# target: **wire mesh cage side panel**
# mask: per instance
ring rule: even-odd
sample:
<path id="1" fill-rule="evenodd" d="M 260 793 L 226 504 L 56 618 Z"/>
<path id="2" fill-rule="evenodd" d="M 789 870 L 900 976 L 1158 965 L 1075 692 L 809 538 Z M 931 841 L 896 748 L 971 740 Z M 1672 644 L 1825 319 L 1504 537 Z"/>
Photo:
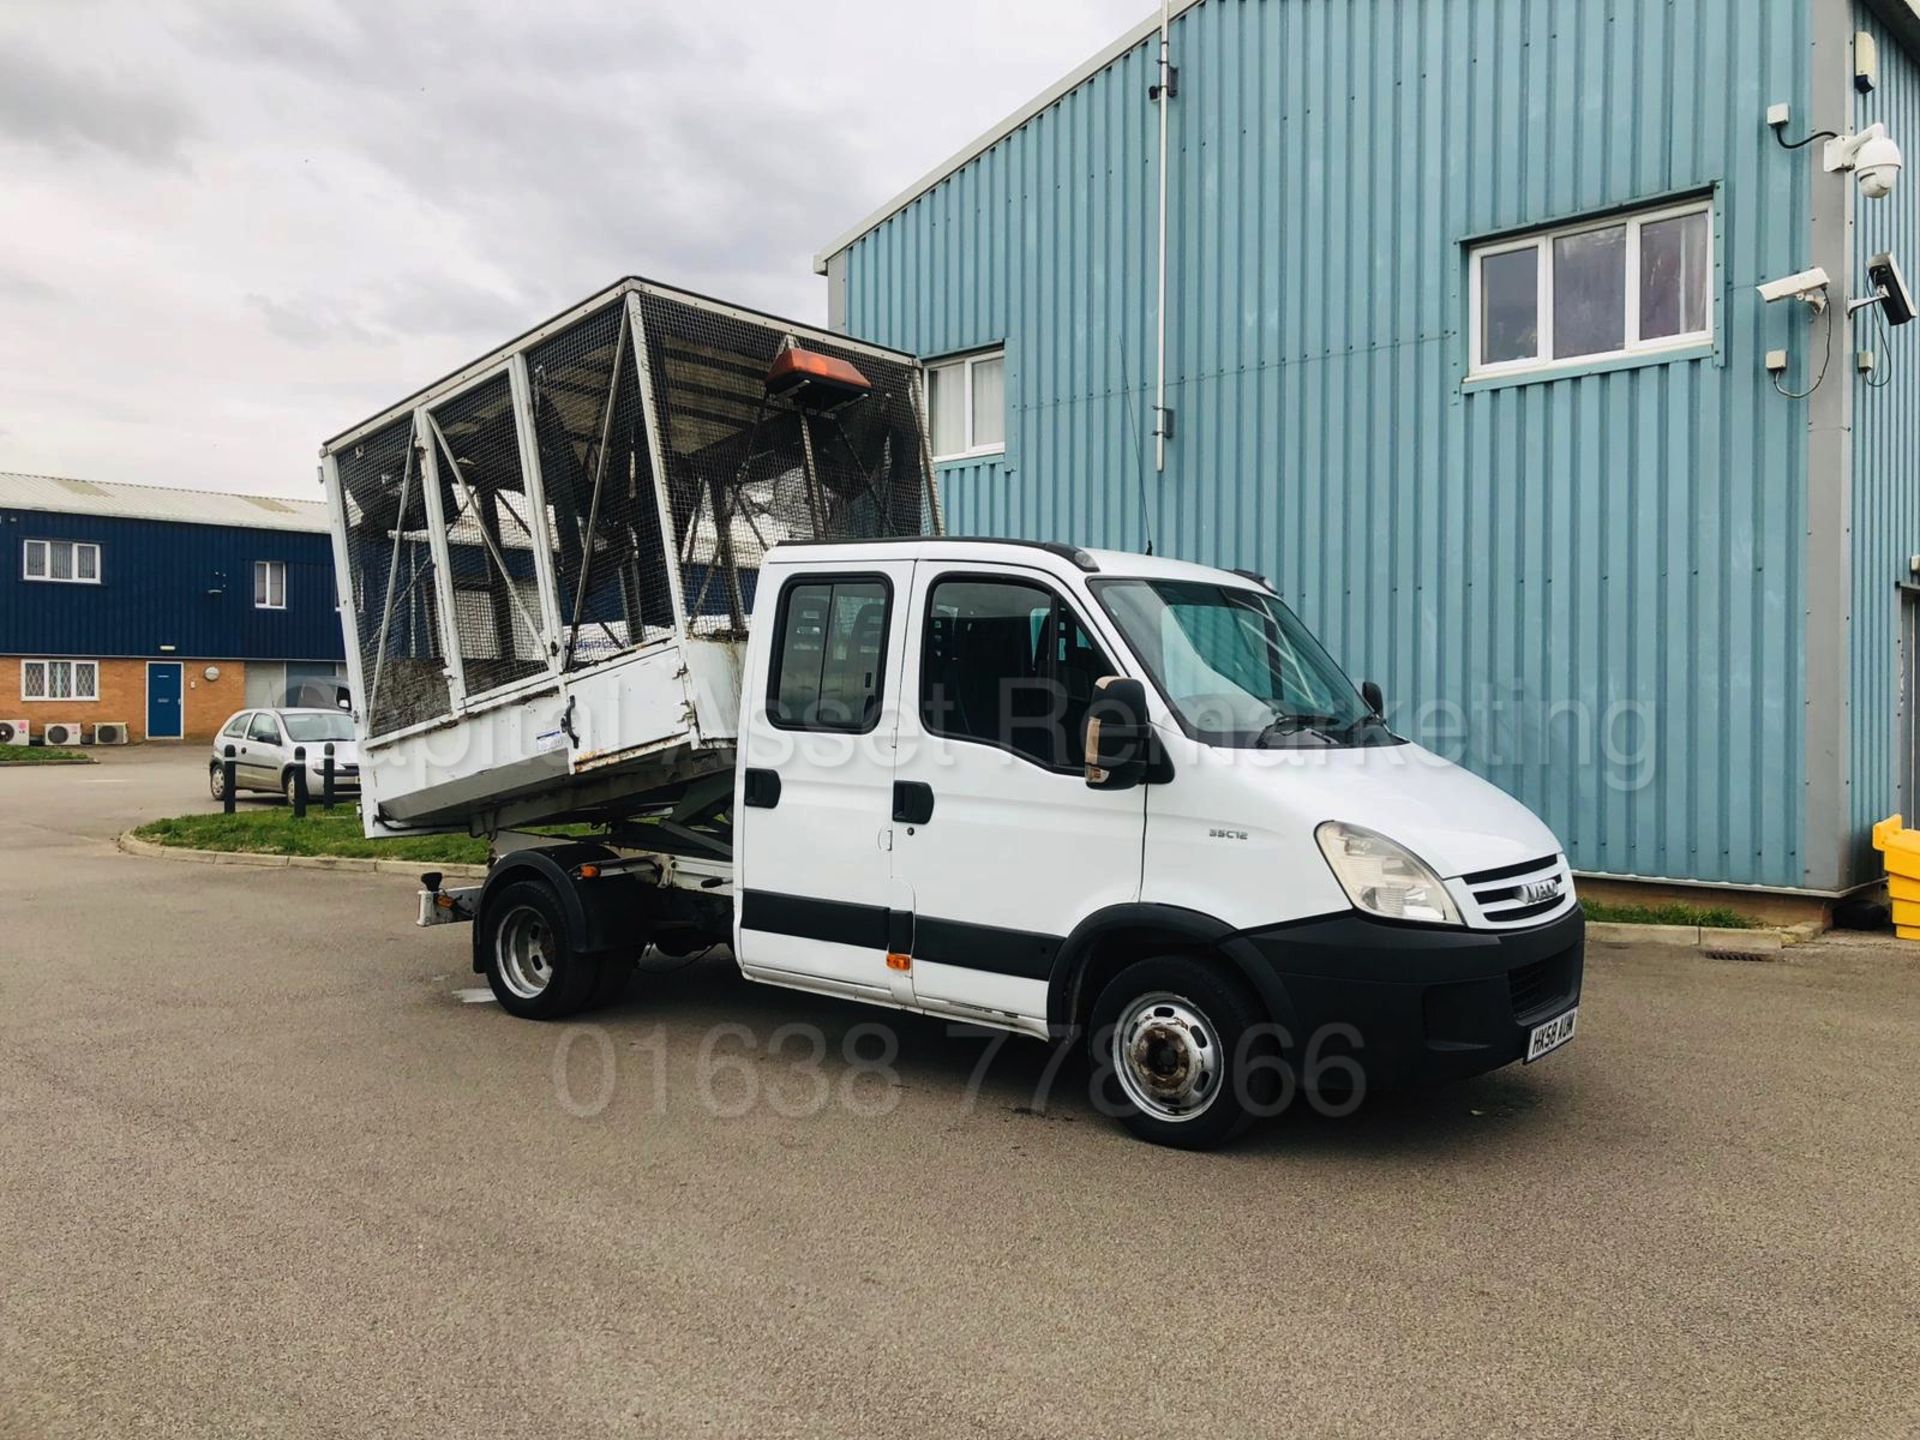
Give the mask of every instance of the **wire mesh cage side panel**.
<path id="1" fill-rule="evenodd" d="M 479 695 L 547 671 L 547 646 L 530 499 L 521 461 L 511 383 L 502 372 L 441 403 L 430 412 L 436 433 L 438 478 L 454 595 L 454 631 L 469 696 Z"/>
<path id="2" fill-rule="evenodd" d="M 527 351 L 531 411 L 554 546 L 563 656 L 568 670 L 577 670 L 674 634 L 674 613 L 638 374 L 637 356 L 622 297 Z"/>
<path id="3" fill-rule="evenodd" d="M 413 419 L 408 415 L 334 454 L 346 519 L 346 545 L 353 621 L 366 694 L 359 697 L 370 736 L 383 735 L 447 715 L 451 707 L 420 453 L 413 443 Z"/>
<path id="4" fill-rule="evenodd" d="M 800 348 L 849 363 L 867 387 L 832 404 L 804 403 L 770 392 L 771 371 L 794 333 L 783 326 L 643 289 L 640 299 L 670 513 L 674 562 L 679 568 L 689 629 L 702 635 L 743 633 L 765 554 L 781 541 L 921 535 L 930 528 L 931 491 L 915 404 L 916 368 L 808 334 Z"/>

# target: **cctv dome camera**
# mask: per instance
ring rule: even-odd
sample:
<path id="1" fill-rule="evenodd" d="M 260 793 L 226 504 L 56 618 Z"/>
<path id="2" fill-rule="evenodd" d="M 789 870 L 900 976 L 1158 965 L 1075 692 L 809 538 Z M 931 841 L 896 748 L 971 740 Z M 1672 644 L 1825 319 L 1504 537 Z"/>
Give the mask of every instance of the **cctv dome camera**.
<path id="1" fill-rule="evenodd" d="M 1861 194 L 1868 199 L 1884 198 L 1892 192 L 1903 164 L 1903 158 L 1897 144 L 1891 138 L 1881 135 L 1870 139 L 1860 146 L 1855 158 L 1854 167 Z"/>

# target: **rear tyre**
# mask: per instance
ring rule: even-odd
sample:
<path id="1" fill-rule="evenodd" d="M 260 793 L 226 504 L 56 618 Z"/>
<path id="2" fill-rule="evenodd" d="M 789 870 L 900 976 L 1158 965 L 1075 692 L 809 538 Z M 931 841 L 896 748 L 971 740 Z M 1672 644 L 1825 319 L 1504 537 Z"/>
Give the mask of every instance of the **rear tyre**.
<path id="1" fill-rule="evenodd" d="M 602 973 L 597 957 L 577 954 L 570 942 L 565 911 L 552 891 L 538 881 L 523 881 L 508 885 L 487 903 L 483 955 L 487 981 L 503 1009 L 519 1018 L 548 1021 L 569 1016 L 593 1002 Z"/>
<path id="2" fill-rule="evenodd" d="M 1094 1006 L 1088 1039 L 1097 1103 L 1139 1139 L 1177 1148 L 1203 1150 L 1228 1142 L 1252 1121 L 1259 1097 L 1251 1093 L 1257 1079 L 1246 1067 L 1261 1037 L 1253 1033 L 1265 1017 L 1255 997 L 1237 978 L 1195 959 L 1176 955 L 1140 960 L 1119 973 L 1101 993 Z"/>

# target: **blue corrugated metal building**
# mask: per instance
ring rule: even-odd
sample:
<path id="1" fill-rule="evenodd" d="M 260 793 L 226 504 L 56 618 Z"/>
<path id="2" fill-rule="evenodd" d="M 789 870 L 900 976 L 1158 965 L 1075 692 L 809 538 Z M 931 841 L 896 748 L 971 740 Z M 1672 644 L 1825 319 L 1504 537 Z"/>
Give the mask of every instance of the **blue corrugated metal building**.
<path id="1" fill-rule="evenodd" d="M 1845 310 L 1880 250 L 1920 274 L 1920 176 L 1870 199 L 1805 136 L 1883 122 L 1898 143 L 1920 151 L 1920 13 L 1903 0 L 1182 0 L 1166 17 L 1172 91 L 1159 101 L 1161 17 L 1155 16 L 832 243 L 818 256 L 837 328 L 924 356 L 949 529 L 1140 548 L 1264 572 L 1354 672 L 1382 681 L 1396 726 L 1482 772 L 1548 817 L 1585 873 L 1836 893 L 1871 877 L 1870 821 L 1909 803 L 1915 783 L 1913 555 L 1920 552 L 1920 336 Z M 1818 264 L 1830 275 L 1828 310 L 1760 299 L 1756 285 Z M 1159 423 L 1159 284 L 1165 255 L 1165 414 Z"/>
<path id="2" fill-rule="evenodd" d="M 125 724 L 130 740 L 208 737 L 237 708 L 301 699 L 303 683 L 324 697 L 345 674 L 326 507 L 321 503 L 29 475 L 0 474 L 0 553 L 8 558 L 0 577 L 0 722 L 41 736 L 49 725 L 78 725 L 89 740 L 97 724 Z"/>

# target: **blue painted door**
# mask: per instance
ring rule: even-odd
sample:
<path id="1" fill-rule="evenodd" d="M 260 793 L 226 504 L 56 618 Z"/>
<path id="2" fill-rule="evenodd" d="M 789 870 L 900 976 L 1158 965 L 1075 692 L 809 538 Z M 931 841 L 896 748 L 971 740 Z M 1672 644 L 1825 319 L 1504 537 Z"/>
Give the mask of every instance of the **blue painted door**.
<path id="1" fill-rule="evenodd" d="M 183 733 L 182 694 L 182 666 L 180 662 L 149 662 L 147 668 L 147 708 L 146 733 L 148 738 L 180 738 Z"/>

